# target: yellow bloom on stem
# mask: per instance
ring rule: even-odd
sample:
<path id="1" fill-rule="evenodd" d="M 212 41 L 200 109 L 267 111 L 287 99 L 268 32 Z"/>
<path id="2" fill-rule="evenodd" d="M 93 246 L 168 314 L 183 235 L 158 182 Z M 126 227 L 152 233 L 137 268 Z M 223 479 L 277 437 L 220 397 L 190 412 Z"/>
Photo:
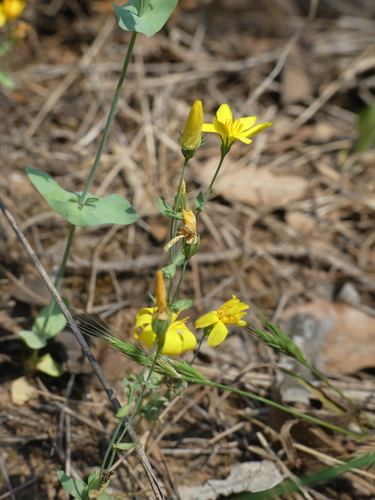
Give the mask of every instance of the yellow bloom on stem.
<path id="1" fill-rule="evenodd" d="M 246 326 L 247 322 L 241 319 L 247 312 L 243 312 L 250 307 L 250 306 L 240 301 L 234 294 L 231 299 L 224 304 L 216 311 L 211 311 L 203 316 L 195 322 L 195 328 L 204 328 L 211 327 L 207 342 L 208 347 L 215 347 L 224 341 L 228 333 L 228 329 L 226 325 L 233 324 L 241 327 Z"/>
<path id="2" fill-rule="evenodd" d="M 183 352 L 194 349 L 196 347 L 197 341 L 193 333 L 189 330 L 185 324 L 188 318 L 181 320 L 177 320 L 177 314 L 171 312 L 171 322 L 165 334 L 161 339 L 162 350 L 162 354 L 169 355 L 179 355 Z M 142 308 L 137 314 L 134 329 L 134 337 L 138 340 L 142 342 L 150 348 L 154 345 L 155 340 L 157 336 L 152 327 L 153 318 L 157 315 L 157 307 L 151 308 Z"/>
<path id="3" fill-rule="evenodd" d="M 183 150 L 184 156 L 188 155 L 190 159 L 194 154 L 195 150 L 201 145 L 201 140 L 203 120 L 203 108 L 201 100 L 196 100 L 191 109 L 188 116 L 184 131 L 181 137 L 180 142 Z"/>
<path id="4" fill-rule="evenodd" d="M 229 149 L 233 144 L 235 142 L 239 140 L 249 145 L 252 141 L 249 137 L 254 136 L 274 124 L 267 122 L 266 123 L 255 125 L 257 118 L 256 116 L 247 117 L 234 120 L 233 117 L 232 112 L 228 104 L 222 104 L 219 108 L 213 120 L 213 124 L 204 123 L 202 129 L 203 132 L 210 132 L 217 133 L 221 136 L 223 147 Z"/>
<path id="5" fill-rule="evenodd" d="M 11 21 L 18 18 L 22 13 L 26 5 L 26 2 L 22 0 L 3 0 L 0 6 L 0 26 L 4 25 L 6 21 Z"/>
<path id="6" fill-rule="evenodd" d="M 177 241 L 184 238 L 187 245 L 197 245 L 199 242 L 199 237 L 197 233 L 196 224 L 196 218 L 194 214 L 190 208 L 186 210 L 182 210 L 181 214 L 184 218 L 183 222 L 183 226 L 180 227 L 181 231 L 178 231 L 179 236 L 175 237 L 167 243 L 164 247 L 164 253 L 166 253 Z"/>

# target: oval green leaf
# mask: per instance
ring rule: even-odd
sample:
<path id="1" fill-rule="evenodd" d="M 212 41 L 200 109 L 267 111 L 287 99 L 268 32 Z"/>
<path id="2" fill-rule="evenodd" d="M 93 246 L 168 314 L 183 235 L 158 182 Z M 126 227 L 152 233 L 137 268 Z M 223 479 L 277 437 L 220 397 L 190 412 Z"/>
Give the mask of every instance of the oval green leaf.
<path id="1" fill-rule="evenodd" d="M 141 11 L 142 4 L 142 0 L 131 0 L 121 6 L 113 5 L 116 15 L 118 24 L 120 28 L 126 31 L 133 31 L 144 34 L 148 37 L 151 37 L 161 29 L 169 18 L 177 4 L 178 0 L 152 0 L 149 5 L 144 11 L 142 17 L 138 16 Z"/>
<path id="2" fill-rule="evenodd" d="M 23 330 L 18 332 L 18 336 L 22 339 L 27 346 L 32 349 L 37 350 L 41 349 L 45 347 L 47 343 L 46 339 L 41 337 L 35 332 L 31 330 Z"/>
<path id="3" fill-rule="evenodd" d="M 65 327 L 67 323 L 65 317 L 60 310 L 55 301 L 50 313 L 50 305 L 44 307 L 35 320 L 32 329 L 40 338 L 48 339 L 52 338 L 62 331 Z M 63 301 L 69 310 L 70 305 L 68 301 L 64 296 Z"/>
<path id="4" fill-rule="evenodd" d="M 127 225 L 133 223 L 138 219 L 138 215 L 129 202 L 121 196 L 116 194 L 112 194 L 101 199 L 96 198 L 92 194 L 88 194 L 85 204 L 79 203 L 79 199 L 80 193 L 74 193 L 66 191 L 50 176 L 44 172 L 39 171 L 30 167 L 26 167 L 26 172 L 30 180 L 39 193 L 43 196 L 49 205 L 73 225 L 85 227 L 91 227 L 102 224 L 116 224 Z"/>

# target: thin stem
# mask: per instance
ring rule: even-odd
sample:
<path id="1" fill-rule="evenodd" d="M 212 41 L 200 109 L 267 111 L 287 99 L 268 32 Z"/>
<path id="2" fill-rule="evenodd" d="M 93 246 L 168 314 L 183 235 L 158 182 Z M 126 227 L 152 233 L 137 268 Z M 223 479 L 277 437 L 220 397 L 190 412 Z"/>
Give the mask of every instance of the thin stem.
<path id="1" fill-rule="evenodd" d="M 121 442 L 128 429 L 131 424 L 134 417 L 137 412 L 138 408 L 143 396 L 146 386 L 143 384 L 131 416 L 125 419 L 123 418 L 117 427 L 107 448 L 106 453 L 103 459 L 101 467 L 100 478 L 104 469 L 105 464 L 108 471 L 112 466 L 116 453 L 116 449 L 113 448 L 113 445 L 116 440 L 119 444 Z M 154 344 L 149 352 L 139 377 L 143 379 L 146 370 L 147 370 L 149 361 L 152 356 L 155 347 L 157 343 L 157 339 L 156 338 Z M 151 367 L 147 377 L 146 382 L 148 382 L 151 376 L 158 356 L 161 351 L 162 347 L 159 346 L 155 356 Z M 135 394 L 133 390 L 128 399 L 128 404 L 130 404 Z M 117 437 L 119 433 L 121 427 L 121 423 L 124 423 L 124 426 L 118 438 Z M 112 451 L 108 464 L 107 463 L 107 459 L 111 451 Z"/>
<path id="2" fill-rule="evenodd" d="M 64 277 L 67 262 L 70 251 L 71 248 L 76 227 L 75 225 L 71 225 L 68 235 L 66 245 L 58 274 L 56 278 L 55 284 L 56 290 L 59 290 L 61 286 L 63 275 Z M 42 330 L 42 336 L 46 328 L 52 312 L 55 302 L 55 301 L 51 298 Z"/>
<path id="3" fill-rule="evenodd" d="M 278 409 L 309 421 L 315 424 L 326 427 L 339 432 L 349 435 L 358 439 L 363 439 L 363 437 L 357 434 L 346 429 L 341 428 L 329 423 L 306 414 L 301 413 L 290 408 L 286 407 L 267 399 L 261 397 L 254 394 L 250 393 L 228 386 L 209 381 L 210 380 L 204 380 L 192 378 L 186 376 L 182 376 L 181 379 L 193 383 L 211 386 L 219 388 L 233 392 L 241 395 L 246 396 L 259 401 L 267 405 L 272 406 Z"/>
<path id="4" fill-rule="evenodd" d="M 88 179 L 84 188 L 79 198 L 79 203 L 84 203 L 97 169 L 108 137 L 110 126 L 112 122 L 115 115 L 116 109 L 120 94 L 122 86 L 124 81 L 134 46 L 137 34 L 137 32 L 133 32 L 131 38 L 128 48 L 124 63 L 117 86 L 110 110 L 108 116 L 106 124 L 103 131 L 103 135 L 96 156 L 93 166 Z"/>
<path id="5" fill-rule="evenodd" d="M 171 302 L 173 304 L 176 298 L 179 291 L 180 287 L 182 283 L 183 277 L 184 277 L 188 261 L 188 258 L 187 260 L 186 256 L 182 267 L 180 276 L 178 284 L 174 293 L 173 298 Z"/>
<path id="6" fill-rule="evenodd" d="M 195 360 L 198 355 L 201 348 L 203 342 L 207 335 L 203 334 L 200 340 L 197 348 L 195 352 L 192 361 L 188 364 L 193 365 L 195 361 Z"/>
<path id="7" fill-rule="evenodd" d="M 175 198 L 173 209 L 175 215 L 177 214 L 182 192 L 184 178 L 189 158 L 185 159 L 180 178 L 179 186 L 177 194 Z M 179 221 L 172 216 L 170 227 L 170 240 L 176 236 L 176 232 Z M 171 261 L 173 262 L 175 258 L 176 253 L 174 245 L 171 248 Z"/>
<path id="8" fill-rule="evenodd" d="M 225 157 L 227 153 L 222 152 L 220 160 L 218 166 L 209 186 L 205 197 L 202 205 L 199 209 L 197 215 L 198 218 L 200 212 L 202 212 L 205 205 L 211 192 L 214 183 L 218 175 L 222 165 Z"/>

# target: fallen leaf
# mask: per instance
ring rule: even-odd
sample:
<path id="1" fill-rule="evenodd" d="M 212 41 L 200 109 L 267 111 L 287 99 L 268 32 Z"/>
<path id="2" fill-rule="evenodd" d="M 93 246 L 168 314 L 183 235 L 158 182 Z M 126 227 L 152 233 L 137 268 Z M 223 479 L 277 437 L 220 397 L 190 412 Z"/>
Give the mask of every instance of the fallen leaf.
<path id="1" fill-rule="evenodd" d="M 313 301 L 297 305 L 285 311 L 284 317 L 289 319 L 293 316 L 310 314 L 321 324 L 324 324 L 324 328 L 315 328 L 314 338 L 309 339 L 311 344 L 320 346 L 318 352 L 314 353 L 315 359 L 311 360 L 318 369 L 333 373 L 354 373 L 363 369 L 375 367 L 375 318 L 343 302 L 333 302 L 319 298 Z"/>
<path id="2" fill-rule="evenodd" d="M 267 460 L 259 462 L 247 462 L 231 466 L 229 476 L 223 480 L 210 480 L 201 486 L 189 487 L 182 486 L 177 489 L 181 500 L 215 500 L 221 496 L 227 496 L 244 492 L 254 492 L 267 490 L 280 483 L 284 478 L 274 462 Z"/>
<path id="3" fill-rule="evenodd" d="M 13 404 L 21 406 L 30 400 L 35 394 L 35 389 L 33 385 L 29 381 L 26 377 L 22 376 L 12 382 L 11 387 L 11 397 Z"/>

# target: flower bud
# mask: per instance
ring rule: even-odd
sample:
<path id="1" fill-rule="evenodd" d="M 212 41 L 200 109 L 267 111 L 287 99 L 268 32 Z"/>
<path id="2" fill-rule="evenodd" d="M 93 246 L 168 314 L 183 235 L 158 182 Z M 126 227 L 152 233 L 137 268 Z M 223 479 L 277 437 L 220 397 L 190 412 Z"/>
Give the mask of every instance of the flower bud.
<path id="1" fill-rule="evenodd" d="M 165 335 L 170 325 L 170 315 L 167 308 L 167 297 L 166 290 L 163 273 L 161 270 L 158 270 L 156 280 L 156 308 L 154 316 L 152 322 L 152 329 L 157 336 L 161 337 Z"/>
<path id="2" fill-rule="evenodd" d="M 201 144 L 201 140 L 203 120 L 203 108 L 201 100 L 196 100 L 191 109 L 188 116 L 184 131 L 181 137 L 180 142 L 182 148 L 182 152 L 186 159 L 194 156 L 196 150 Z"/>
<path id="3" fill-rule="evenodd" d="M 2 14 L 4 15 L 7 20 L 11 21 L 18 18 L 22 13 L 26 5 L 26 2 L 21 0 L 3 0 L 2 4 L 1 5 Z"/>

